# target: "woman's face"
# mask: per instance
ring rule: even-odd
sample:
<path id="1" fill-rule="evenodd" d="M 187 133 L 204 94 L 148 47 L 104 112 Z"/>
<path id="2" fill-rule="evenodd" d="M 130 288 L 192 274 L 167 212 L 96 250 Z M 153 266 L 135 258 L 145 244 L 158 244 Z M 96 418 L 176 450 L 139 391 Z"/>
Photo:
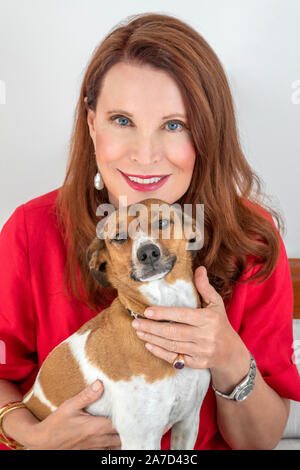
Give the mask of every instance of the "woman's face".
<path id="1" fill-rule="evenodd" d="M 191 134 L 187 127 L 189 124 L 185 116 L 185 107 L 177 84 L 168 74 L 161 70 L 155 70 L 147 66 L 135 66 L 123 63 L 118 63 L 111 67 L 105 76 L 97 102 L 96 111 L 88 110 L 88 122 L 90 134 L 94 144 L 97 165 L 108 191 L 109 201 L 115 208 L 119 208 L 119 196 L 127 196 L 121 205 L 129 205 L 150 198 L 157 198 L 170 204 L 178 200 L 188 189 L 192 177 L 195 159 L 195 151 Z M 141 177 L 166 176 L 159 183 L 145 184 L 133 183 L 123 174 L 136 175 Z"/>

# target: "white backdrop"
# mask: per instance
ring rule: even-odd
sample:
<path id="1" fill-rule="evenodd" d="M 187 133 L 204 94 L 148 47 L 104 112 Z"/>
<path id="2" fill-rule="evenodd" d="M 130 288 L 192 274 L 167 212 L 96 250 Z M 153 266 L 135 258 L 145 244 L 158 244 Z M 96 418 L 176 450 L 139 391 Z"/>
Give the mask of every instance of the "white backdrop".
<path id="1" fill-rule="evenodd" d="M 110 29 L 129 15 L 148 11 L 175 15 L 199 31 L 213 48 L 222 62 L 231 86 L 242 147 L 248 161 L 264 182 L 264 190 L 284 216 L 287 228 L 284 240 L 288 257 L 300 257 L 299 235 L 300 231 L 299 202 L 300 147 L 300 0 L 176 0 L 128 1 L 74 0 L 0 0 L 0 229 L 18 205 L 61 186 L 65 174 L 68 146 L 76 103 L 85 68 L 94 50 Z"/>

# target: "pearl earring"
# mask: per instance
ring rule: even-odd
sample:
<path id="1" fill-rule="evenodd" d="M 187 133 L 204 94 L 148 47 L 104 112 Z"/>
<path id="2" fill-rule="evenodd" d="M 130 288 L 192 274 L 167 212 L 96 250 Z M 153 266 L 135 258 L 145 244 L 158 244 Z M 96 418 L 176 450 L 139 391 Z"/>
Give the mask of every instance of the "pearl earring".
<path id="1" fill-rule="evenodd" d="M 99 190 L 103 189 L 104 187 L 104 185 L 103 180 L 99 171 L 98 171 L 94 178 L 94 187 Z"/>
<path id="2" fill-rule="evenodd" d="M 96 165 L 98 171 L 95 176 L 94 179 L 94 187 L 98 190 L 100 190 L 104 188 L 104 183 L 100 173 L 98 169 L 97 162 Z M 96 156 L 96 152 L 94 150 L 94 156 Z"/>

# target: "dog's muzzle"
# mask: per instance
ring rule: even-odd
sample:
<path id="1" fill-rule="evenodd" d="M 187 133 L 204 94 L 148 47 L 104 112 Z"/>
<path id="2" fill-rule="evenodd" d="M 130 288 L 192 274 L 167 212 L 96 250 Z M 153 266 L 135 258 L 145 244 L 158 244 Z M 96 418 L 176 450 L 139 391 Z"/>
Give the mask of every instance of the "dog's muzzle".
<path id="1" fill-rule="evenodd" d="M 148 243 L 141 246 L 137 251 L 137 258 L 139 263 L 135 268 L 135 272 L 130 274 L 132 278 L 137 281 L 147 281 L 148 278 L 152 278 L 158 279 L 163 277 L 171 271 L 177 259 L 176 254 L 171 258 L 170 256 L 166 256 L 162 257 L 161 252 L 158 246 L 152 243 Z"/>

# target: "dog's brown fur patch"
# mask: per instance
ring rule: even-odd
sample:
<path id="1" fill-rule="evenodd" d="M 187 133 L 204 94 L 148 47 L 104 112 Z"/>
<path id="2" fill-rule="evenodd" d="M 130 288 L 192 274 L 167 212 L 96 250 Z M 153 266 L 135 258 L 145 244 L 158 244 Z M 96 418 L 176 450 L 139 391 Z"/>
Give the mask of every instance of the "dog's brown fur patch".
<path id="1" fill-rule="evenodd" d="M 158 380 L 173 376 L 179 372 L 171 364 L 155 356 L 145 348 L 145 342 L 139 339 L 136 334 L 136 330 L 132 326 L 133 319 L 121 304 L 117 297 L 108 309 L 103 310 L 102 312 L 82 326 L 77 333 L 82 334 L 91 328 L 91 331 L 87 338 L 85 352 L 88 359 L 92 364 L 100 369 L 109 378 L 114 381 L 124 380 L 129 381 L 134 376 L 144 375 L 146 382 L 151 383 Z"/>
<path id="2" fill-rule="evenodd" d="M 79 368 L 79 364 L 74 357 L 67 343 L 61 343 L 49 354 L 43 363 L 40 372 L 38 380 L 40 385 L 47 400 L 53 405 L 57 407 L 65 401 L 80 392 L 88 385 L 85 381 L 83 376 Z M 51 412 L 49 407 L 41 402 L 33 393 L 32 397 L 25 403 L 28 409 L 39 419 L 43 419 Z M 24 398 L 30 393 L 31 389 Z"/>
<path id="3" fill-rule="evenodd" d="M 29 400 L 25 403 L 27 408 L 40 420 L 42 420 L 46 418 L 51 412 L 50 408 L 45 404 L 43 403 L 33 394 Z"/>
<path id="4" fill-rule="evenodd" d="M 81 372 L 77 361 L 74 357 L 68 344 L 66 343 L 62 343 L 55 348 L 45 360 L 42 367 L 39 378 L 40 384 L 45 396 L 54 406 L 58 406 L 66 400 L 83 390 L 87 385 Z"/>

